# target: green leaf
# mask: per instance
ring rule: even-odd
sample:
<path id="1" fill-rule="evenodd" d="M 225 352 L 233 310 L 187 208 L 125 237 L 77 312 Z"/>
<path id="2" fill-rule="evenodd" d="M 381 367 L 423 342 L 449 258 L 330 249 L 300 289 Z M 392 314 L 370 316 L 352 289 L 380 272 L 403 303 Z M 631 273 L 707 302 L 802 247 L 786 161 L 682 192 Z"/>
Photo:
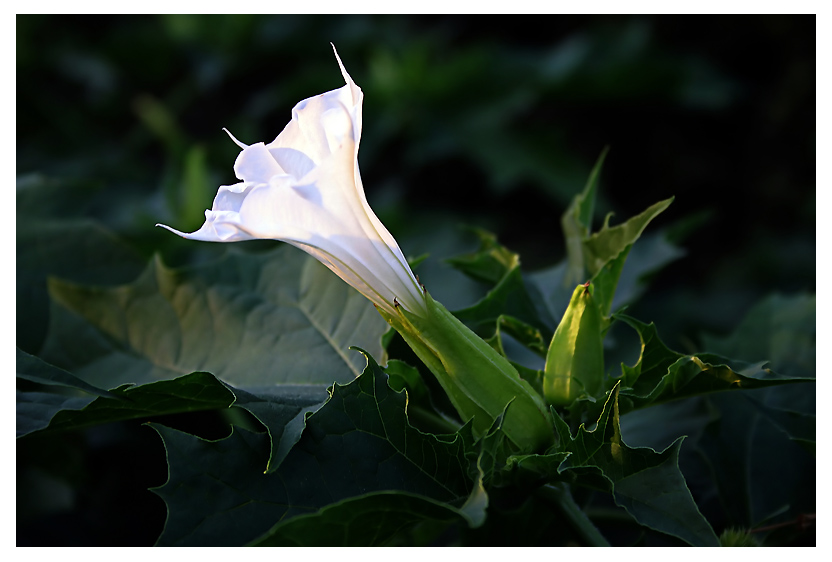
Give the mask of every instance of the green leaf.
<path id="1" fill-rule="evenodd" d="M 473 279 L 492 285 L 487 295 L 470 307 L 454 312 L 454 315 L 462 321 L 473 326 L 489 325 L 499 321 L 500 316 L 511 316 L 518 322 L 544 332 L 547 338 L 555 323 L 553 319 L 548 317 L 545 309 L 536 305 L 528 290 L 520 268 L 520 260 L 518 254 L 499 244 L 495 235 L 482 229 L 470 228 L 480 238 L 480 245 L 476 252 L 444 260 Z"/>
<path id="2" fill-rule="evenodd" d="M 501 245 L 494 234 L 480 228 L 469 228 L 479 239 L 480 245 L 476 251 L 465 255 L 449 258 L 444 261 L 472 278 L 490 285 L 495 285 L 512 270 L 519 266 L 519 255 Z"/>
<path id="3" fill-rule="evenodd" d="M 313 259 L 286 245 L 271 252 L 256 255 L 231 251 L 218 261 L 189 269 L 168 269 L 157 258 L 134 283 L 116 288 L 84 287 L 54 280 L 49 283 L 54 312 L 48 338 L 41 355 L 46 360 L 95 385 L 110 388 L 125 383 L 144 383 L 197 371 L 210 371 L 224 381 L 242 388 L 284 384 L 318 385 L 321 389 L 334 381 L 347 382 L 362 371 L 364 359 L 348 352 L 349 345 L 360 345 L 381 356 L 380 337 L 388 328 L 369 302 Z"/>
<path id="4" fill-rule="evenodd" d="M 620 224 L 613 227 L 608 226 L 611 215 L 606 216 L 602 229 L 588 237 L 583 244 L 583 250 L 587 272 L 593 277 L 606 264 L 617 257 L 637 240 L 650 221 L 663 211 L 673 202 L 673 197 L 654 204 L 641 213 Z"/>
<path id="5" fill-rule="evenodd" d="M 40 429 L 57 430 L 78 429 L 90 426 L 132 419 L 151 419 L 157 416 L 205 410 L 224 409 L 233 405 L 249 411 L 267 428 L 271 442 L 271 453 L 265 465 L 267 472 L 276 468 L 299 438 L 305 423 L 305 413 L 317 410 L 328 396 L 325 387 L 313 385 L 279 385 L 247 391 L 226 386 L 209 373 L 194 373 L 173 379 L 131 387 L 127 385 L 110 392 L 97 389 L 65 372 L 19 351 L 18 376 L 29 380 L 83 390 L 103 397 L 98 399 L 79 397 L 43 392 L 18 392 L 18 437 Z M 21 375 L 20 370 L 30 371 Z"/>
<path id="6" fill-rule="evenodd" d="M 460 511 L 446 504 L 425 497 L 407 493 L 384 491 L 347 499 L 331 504 L 312 514 L 297 516 L 275 527 L 264 537 L 253 542 L 249 546 L 315 546 L 319 547 L 346 546 L 385 546 L 399 532 L 421 522 L 430 521 L 451 523 L 465 520 Z"/>
<path id="7" fill-rule="evenodd" d="M 816 367 L 816 297 L 812 295 L 802 295 L 786 296 L 775 294 L 769 296 L 754 306 L 730 335 L 718 337 L 704 335 L 702 339 L 705 348 L 720 355 L 734 357 L 747 361 L 769 360 L 779 372 L 806 377 L 814 376 Z"/>
<path id="8" fill-rule="evenodd" d="M 665 230 L 639 237 L 638 244 L 632 244 L 624 248 L 619 255 L 605 264 L 590 280 L 596 288 L 595 297 L 602 315 L 606 317 L 623 306 L 633 302 L 646 290 L 648 276 L 683 255 L 684 251 L 669 242 L 669 233 Z M 527 290 L 540 309 L 544 309 L 548 312 L 540 317 L 561 318 L 569 302 L 573 285 L 565 285 L 568 259 L 552 267 L 525 276 Z M 605 318 L 605 326 L 609 327 L 609 320 Z M 580 276 L 581 282 L 585 281 L 586 277 Z"/>
<path id="9" fill-rule="evenodd" d="M 470 307 L 454 312 L 455 316 L 462 321 L 473 326 L 496 323 L 501 316 L 505 315 L 510 316 L 547 334 L 552 332 L 549 325 L 555 323 L 551 319 L 541 318 L 540 311 L 528 293 L 523 276 L 518 266 L 509 271 L 485 297 Z"/>
<path id="10" fill-rule="evenodd" d="M 750 399 L 759 412 L 791 439 L 808 447 L 813 453 L 816 441 L 816 414 L 807 412 L 771 407 L 765 403 L 765 397 L 761 400 L 752 397 Z M 803 392 L 814 398 L 814 392 Z"/>
<path id="11" fill-rule="evenodd" d="M 490 484 L 495 475 L 505 466 L 506 460 L 515 449 L 511 445 L 507 436 L 502 430 L 502 425 L 507 410 L 512 406 L 510 402 L 502 414 L 496 418 L 490 429 L 476 444 L 479 448 L 476 464 L 477 473 L 480 480 Z"/>
<path id="12" fill-rule="evenodd" d="M 171 380 L 165 380 L 134 387 L 126 386 L 116 388 L 111 392 L 118 398 L 100 397 L 78 410 L 63 409 L 55 414 L 48 426 L 49 430 L 77 429 L 99 424 L 132 419 L 146 419 L 161 415 L 227 408 L 233 403 L 235 396 L 229 389 L 209 373 L 197 372 Z"/>
<path id="13" fill-rule="evenodd" d="M 723 337 L 703 336 L 704 346 L 713 351 L 750 361 L 768 358 L 778 371 L 801 377 L 814 378 L 816 369 L 816 297 L 812 295 L 800 295 L 786 296 L 775 294 L 767 297 L 753 307 L 730 335 Z M 816 437 L 816 418 L 815 413 L 816 395 L 814 387 L 799 386 L 755 393 L 748 395 L 757 411 L 792 439 L 804 445 L 813 451 Z"/>
<path id="14" fill-rule="evenodd" d="M 568 264 L 563 279 L 563 286 L 570 287 L 585 281 L 584 277 L 586 259 L 584 249 L 584 244 L 591 231 L 591 222 L 593 217 L 598 181 L 603 164 L 609 148 L 604 148 L 591 172 L 583 191 L 574 197 L 569 207 L 560 220 L 565 239 L 568 258 Z"/>
<path id="15" fill-rule="evenodd" d="M 122 400 L 119 395 L 93 386 L 67 372 L 22 351 L 17 348 L 16 369 L 18 378 L 43 385 L 43 390 L 23 392 L 17 390 L 16 407 L 16 433 L 18 438 L 48 427 L 55 414 L 64 409 L 79 410 L 94 400 L 96 395 Z"/>
<path id="16" fill-rule="evenodd" d="M 319 409 L 328 397 L 327 389 L 314 385 L 294 385 L 284 384 L 270 387 L 252 388 L 245 390 L 230 387 L 236 397 L 234 405 L 245 409 L 257 418 L 267 429 L 270 439 L 270 454 L 265 467 L 267 472 L 274 472 L 298 440 L 305 426 L 306 415 Z"/>
<path id="17" fill-rule="evenodd" d="M 17 377 L 23 379 L 45 385 L 54 385 L 83 391 L 98 396 L 102 396 L 119 399 L 118 395 L 93 386 L 69 373 L 50 364 L 17 348 L 16 353 L 16 369 Z"/>
<path id="18" fill-rule="evenodd" d="M 76 396 L 47 392 L 25 392 L 17 391 L 16 400 L 16 436 L 19 438 L 47 427 L 55 414 L 63 410 L 79 410 L 95 399 L 91 396 Z"/>
<path id="19" fill-rule="evenodd" d="M 77 282 L 94 282 L 100 285 L 111 283 L 122 283 L 134 277 L 141 271 L 143 260 L 114 235 L 100 224 L 87 219 L 72 219 L 52 220 L 19 218 L 16 229 L 16 253 L 17 345 L 28 352 L 37 352 L 43 342 L 49 317 L 49 302 L 47 292 L 47 276 L 58 276 Z"/>
<path id="20" fill-rule="evenodd" d="M 682 355 L 667 348 L 659 338 L 655 327 L 652 323 L 648 325 L 628 316 L 622 314 L 614 316 L 638 331 L 642 344 L 642 351 L 637 363 L 631 367 L 623 365 L 620 380 L 624 387 L 621 392 L 625 411 L 655 403 L 712 392 L 740 389 L 751 389 L 797 382 L 811 382 L 815 379 L 782 376 L 765 367 L 765 362 L 750 364 L 729 360 L 712 354 Z"/>
<path id="21" fill-rule="evenodd" d="M 555 319 L 549 331 L 553 333 L 565 311 L 567 307 L 574 289 L 574 285 L 565 285 L 568 266 L 568 260 L 563 260 L 556 265 L 546 269 L 529 274 L 526 278 L 527 282 L 526 286 L 534 302 L 538 303 L 538 308 L 546 310 L 546 315 Z"/>
<path id="22" fill-rule="evenodd" d="M 598 306 L 603 317 L 609 316 L 616 288 L 629 252 L 635 242 L 651 220 L 669 206 L 673 198 L 655 204 L 640 214 L 615 227 L 609 227 L 610 214 L 608 214 L 600 231 L 590 234 L 599 175 L 607 152 L 605 148 L 591 172 L 583 191 L 574 197 L 570 206 L 560 220 L 565 239 L 568 257 L 561 284 L 562 287 L 569 288 L 584 282 L 589 278 L 598 289 Z M 542 291 L 544 295 L 552 293 L 552 289 Z"/>
<path id="23" fill-rule="evenodd" d="M 420 401 L 427 399 L 429 391 L 417 368 L 410 365 L 401 360 L 391 359 L 388 363 L 384 370 L 388 376 L 389 385 L 398 392 L 407 388 L 409 399 Z"/>
<path id="24" fill-rule="evenodd" d="M 209 441 L 157 424 L 149 424 L 161 435 L 166 451 L 169 475 L 166 484 L 152 490 L 166 502 L 168 511 L 165 527 L 157 542 L 157 546 L 240 546 L 268 530 L 272 524 L 286 514 L 288 501 L 286 487 L 273 484 L 277 477 L 265 475 L 263 469 L 269 456 L 269 438 L 264 434 L 251 433 L 236 426 L 229 437 L 215 441 Z"/>
<path id="25" fill-rule="evenodd" d="M 703 491 L 719 498 L 718 511 L 726 526 L 749 528 L 764 525 L 776 517 L 781 521 L 793 520 L 802 513 L 813 513 L 816 509 L 817 462 L 812 451 L 808 451 L 803 442 L 792 438 L 760 410 L 759 404 L 764 401 L 759 395 L 777 394 L 780 390 L 813 388 L 806 385 L 795 385 L 791 387 L 766 388 L 742 393 L 723 393 L 706 396 L 711 417 L 694 443 L 699 457 L 707 458 L 708 476 L 715 489 Z"/>
<path id="26" fill-rule="evenodd" d="M 683 438 L 678 439 L 661 454 L 649 448 L 631 448 L 623 441 L 619 423 L 618 390 L 617 385 L 611 393 L 594 429 L 589 432 L 582 424 L 575 436 L 559 445 L 559 451 L 572 453 L 557 470 L 560 475 L 572 475 L 577 483 L 603 488 L 603 481 L 608 482 L 607 488 L 612 492 L 615 503 L 623 508 L 641 524 L 658 531 L 675 536 L 695 546 L 716 546 L 717 538 L 713 530 L 697 508 L 678 466 L 678 456 Z"/>
<path id="27" fill-rule="evenodd" d="M 595 302 L 602 319 L 601 327 L 604 333 L 609 327 L 609 318 L 617 286 L 623 269 L 632 245 L 629 245 L 616 257 L 606 263 L 593 277 L 591 281 L 594 287 L 593 298 Z"/>
<path id="28" fill-rule="evenodd" d="M 506 355 L 503 351 L 502 336 L 503 331 L 512 337 L 527 348 L 533 351 L 542 357 L 545 357 L 548 346 L 540 330 L 518 319 L 508 315 L 502 315 L 497 318 L 495 335 L 492 338 L 496 345 L 495 349 Z"/>
<path id="29" fill-rule="evenodd" d="M 461 507 L 470 495 L 471 485 L 466 454 L 469 446 L 461 435 L 440 438 L 420 432 L 409 425 L 405 412 L 406 400 L 404 393 L 396 393 L 387 385 L 387 377 L 371 357 L 367 356 L 368 364 L 362 375 L 346 386 L 335 385 L 326 404 L 308 417 L 302 436 L 275 471 L 265 475 L 263 467 L 270 454 L 268 437 L 237 429 L 227 439 L 208 441 L 162 426 L 153 425 L 163 439 L 168 454 L 169 480 L 155 492 L 167 502 L 169 513 L 167 523 L 158 545 L 238 545 L 257 540 L 278 524 L 300 515 L 311 514 L 328 505 L 380 491 L 400 491 Z"/>

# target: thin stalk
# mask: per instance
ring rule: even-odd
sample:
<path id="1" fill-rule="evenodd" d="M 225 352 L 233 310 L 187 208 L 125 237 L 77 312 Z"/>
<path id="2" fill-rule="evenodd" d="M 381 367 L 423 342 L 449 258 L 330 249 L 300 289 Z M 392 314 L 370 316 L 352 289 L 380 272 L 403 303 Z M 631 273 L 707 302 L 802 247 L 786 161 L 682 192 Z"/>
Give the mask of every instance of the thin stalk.
<path id="1" fill-rule="evenodd" d="M 551 503 L 557 506 L 564 515 L 568 518 L 583 540 L 590 546 L 606 547 L 611 546 L 585 513 L 581 509 L 572 497 L 569 488 L 566 484 L 549 484 L 538 489 L 537 494 Z"/>

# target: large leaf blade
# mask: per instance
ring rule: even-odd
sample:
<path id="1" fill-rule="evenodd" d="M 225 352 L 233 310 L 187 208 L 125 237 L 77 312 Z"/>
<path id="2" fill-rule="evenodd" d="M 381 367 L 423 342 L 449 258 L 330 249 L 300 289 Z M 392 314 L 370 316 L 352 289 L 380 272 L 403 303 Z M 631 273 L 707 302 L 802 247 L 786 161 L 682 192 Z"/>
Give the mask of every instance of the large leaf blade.
<path id="1" fill-rule="evenodd" d="M 285 245 L 270 253 L 255 255 L 231 251 L 221 260 L 191 269 L 172 270 L 155 260 L 135 283 L 115 288 L 90 288 L 53 280 L 50 284 L 55 314 L 42 357 L 97 386 L 111 388 L 123 383 L 144 383 L 197 371 L 210 371 L 226 382 L 242 388 L 278 384 L 310 384 L 326 386 L 335 381 L 348 382 L 363 369 L 361 357 L 346 350 L 356 344 L 381 355 L 380 338 L 387 327 L 369 302 L 314 260 Z"/>
<path id="2" fill-rule="evenodd" d="M 718 544 L 716 535 L 695 504 L 678 465 L 678 454 L 683 438 L 677 439 L 670 447 L 659 453 L 650 448 L 630 448 L 622 438 L 619 419 L 618 386 L 611 393 L 594 429 L 590 432 L 582 425 L 575 436 L 564 440 L 560 450 L 572 453 L 558 469 L 559 474 L 574 472 L 575 481 L 580 484 L 585 478 L 591 487 L 597 487 L 600 481 L 594 471 L 599 471 L 608 483 L 616 504 L 624 508 L 641 524 L 661 532 L 675 536 L 695 546 L 714 546 Z"/>
<path id="3" fill-rule="evenodd" d="M 748 364 L 707 353 L 684 355 L 671 350 L 661 341 L 653 324 L 646 324 L 626 315 L 620 314 L 614 316 L 637 331 L 642 343 L 642 350 L 638 362 L 632 366 L 622 365 L 622 375 L 618 378 L 624 386 L 621 391 L 626 410 L 707 393 L 741 389 L 747 390 L 785 384 L 813 382 L 813 378 L 785 376 L 771 370 L 765 361 L 754 364 Z"/>
<path id="4" fill-rule="evenodd" d="M 268 437 L 238 429 L 228 438 L 218 441 L 208 441 L 159 425 L 153 426 L 163 439 L 168 455 L 170 476 L 167 483 L 154 491 L 169 505 L 169 519 L 158 545 L 193 545 L 244 544 L 264 536 L 274 525 L 301 515 L 311 514 L 330 504 L 380 491 L 400 491 L 461 507 L 469 496 L 472 486 L 466 454 L 469 445 L 460 437 L 449 440 L 422 433 L 410 426 L 405 413 L 406 396 L 389 388 L 386 375 L 370 357 L 364 374 L 346 386 L 335 385 L 326 404 L 306 419 L 306 427 L 300 439 L 276 469 L 267 475 L 262 469 L 270 454 Z"/>

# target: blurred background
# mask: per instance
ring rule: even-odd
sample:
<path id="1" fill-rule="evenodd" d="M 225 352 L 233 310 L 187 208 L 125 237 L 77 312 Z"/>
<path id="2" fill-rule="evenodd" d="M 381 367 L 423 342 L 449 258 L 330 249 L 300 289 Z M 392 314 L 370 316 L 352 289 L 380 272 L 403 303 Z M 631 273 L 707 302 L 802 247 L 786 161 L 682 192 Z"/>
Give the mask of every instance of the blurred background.
<path id="1" fill-rule="evenodd" d="M 607 145 L 594 226 L 614 210 L 613 225 L 672 195 L 675 203 L 647 228 L 676 245 L 675 260 L 654 275 L 648 292 L 628 312 L 646 322 L 655 321 L 666 344 L 681 353 L 700 349 L 704 333 L 716 338 L 732 330 L 752 305 L 769 293 L 815 293 L 815 109 L 815 16 L 499 16 L 17 16 L 17 117 L 18 233 L 17 237 L 18 347 L 37 354 L 48 322 L 47 274 L 96 285 L 130 282 L 157 251 L 170 266 L 196 262 L 220 255 L 223 245 L 192 245 L 154 226 L 158 221 L 188 232 L 199 227 L 219 185 L 235 183 L 232 166 L 239 150 L 220 129 L 227 127 L 242 143 L 270 142 L 285 126 L 297 101 L 343 85 L 330 42 L 365 95 L 360 165 L 368 200 L 409 257 L 431 254 L 418 272 L 432 293 L 452 310 L 474 303 L 484 291 L 441 260 L 476 247 L 476 239 L 459 225 L 486 228 L 522 257 L 524 270 L 535 273 L 565 258 L 560 217 Z M 36 439 L 18 445 L 18 544 L 152 544 L 164 521 L 165 505 L 145 488 L 165 482 L 164 450 L 149 428 L 100 428 L 88 435 L 67 437 L 60 451 L 43 452 Z M 78 468 L 70 483 L 51 479 L 43 455 L 59 455 Z M 35 198 L 20 190 L 35 185 Z"/>

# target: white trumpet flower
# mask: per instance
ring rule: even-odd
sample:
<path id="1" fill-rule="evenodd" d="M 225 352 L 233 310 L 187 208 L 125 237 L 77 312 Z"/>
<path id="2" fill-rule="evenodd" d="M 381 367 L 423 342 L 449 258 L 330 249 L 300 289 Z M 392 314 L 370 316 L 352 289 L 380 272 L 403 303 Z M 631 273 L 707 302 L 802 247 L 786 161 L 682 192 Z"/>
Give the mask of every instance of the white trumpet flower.
<path id="1" fill-rule="evenodd" d="M 394 314 L 398 304 L 415 314 L 425 314 L 425 296 L 396 241 L 370 208 L 363 189 L 357 159 L 362 127 L 363 93 L 347 73 L 336 51 L 335 55 L 346 85 L 338 89 L 303 100 L 294 107 L 291 121 L 272 143 L 243 144 L 226 131 L 242 150 L 235 162 L 234 171 L 240 183 L 220 187 L 203 226 L 193 233 L 183 233 L 165 225 L 159 225 L 185 238 L 204 241 L 229 242 L 256 239 L 276 239 L 294 245 L 317 259 L 388 314 Z"/>
<path id="2" fill-rule="evenodd" d="M 294 107 L 291 121 L 272 143 L 245 145 L 231 137 L 242 149 L 233 168 L 241 183 L 220 187 L 203 226 L 189 235 L 160 224 L 178 235 L 195 240 L 226 242 L 254 239 L 280 239 L 311 254 L 374 303 L 382 317 L 394 327 L 436 377 L 464 421 L 472 420 L 474 433 L 483 436 L 502 415 L 501 429 L 520 452 L 543 451 L 554 442 L 553 421 L 544 400 L 518 373 L 511 363 L 424 291 L 413 274 L 396 241 L 372 211 L 365 196 L 356 159 L 361 134 L 363 93 L 350 77 L 335 52 L 346 86 L 305 100 Z"/>

